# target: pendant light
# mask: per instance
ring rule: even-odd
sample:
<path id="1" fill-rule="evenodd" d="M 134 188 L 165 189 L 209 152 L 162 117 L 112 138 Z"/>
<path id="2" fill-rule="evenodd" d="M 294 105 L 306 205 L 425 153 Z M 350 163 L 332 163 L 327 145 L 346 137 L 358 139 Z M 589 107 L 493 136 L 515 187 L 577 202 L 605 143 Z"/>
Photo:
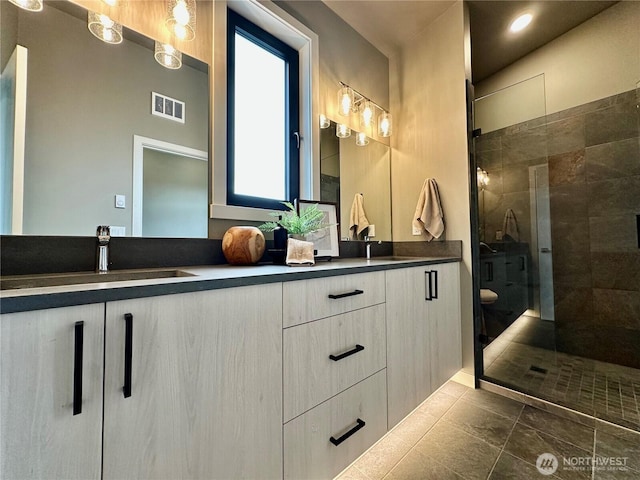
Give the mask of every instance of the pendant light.
<path id="1" fill-rule="evenodd" d="M 34 12 L 38 12 L 43 10 L 43 0 L 8 0 L 13 4 L 25 10 Z"/>
<path id="2" fill-rule="evenodd" d="M 196 5 L 195 0 L 168 0 L 167 5 L 167 11 L 166 26 L 179 40 L 188 41 L 195 39 L 196 29 Z"/>
<path id="3" fill-rule="evenodd" d="M 378 134 L 382 137 L 390 137 L 392 134 L 392 115 L 384 110 L 378 117 Z"/>
<path id="4" fill-rule="evenodd" d="M 109 16 L 90 11 L 88 13 L 88 28 L 91 33 L 98 38 L 106 43 L 113 44 L 120 44 L 123 40 L 122 29 L 122 25 L 113 21 Z"/>
<path id="5" fill-rule="evenodd" d="M 179 69 L 182 65 L 182 53 L 174 48 L 172 45 L 156 41 L 155 42 L 154 57 L 159 64 L 168 69 Z"/>
<path id="6" fill-rule="evenodd" d="M 356 145 L 359 146 L 365 146 L 369 144 L 369 139 L 365 133 L 363 132 L 359 132 L 357 133 L 356 134 Z"/>
<path id="7" fill-rule="evenodd" d="M 343 124 L 337 124 L 336 127 L 336 136 L 339 138 L 346 138 L 351 136 L 351 129 L 347 126 Z"/>

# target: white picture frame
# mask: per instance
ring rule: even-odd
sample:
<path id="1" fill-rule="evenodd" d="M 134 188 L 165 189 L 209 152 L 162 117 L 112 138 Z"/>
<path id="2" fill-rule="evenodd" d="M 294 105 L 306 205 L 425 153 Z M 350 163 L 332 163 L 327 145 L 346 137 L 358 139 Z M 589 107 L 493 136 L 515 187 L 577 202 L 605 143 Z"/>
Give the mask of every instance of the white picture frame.
<path id="1" fill-rule="evenodd" d="M 305 239 L 314 243 L 314 250 L 316 250 L 316 257 L 339 257 L 339 222 L 336 203 L 304 200 L 298 200 L 298 211 L 301 212 L 312 205 L 317 205 L 320 210 L 325 214 L 324 224 L 328 222 L 329 226 L 321 230 L 307 235 Z"/>

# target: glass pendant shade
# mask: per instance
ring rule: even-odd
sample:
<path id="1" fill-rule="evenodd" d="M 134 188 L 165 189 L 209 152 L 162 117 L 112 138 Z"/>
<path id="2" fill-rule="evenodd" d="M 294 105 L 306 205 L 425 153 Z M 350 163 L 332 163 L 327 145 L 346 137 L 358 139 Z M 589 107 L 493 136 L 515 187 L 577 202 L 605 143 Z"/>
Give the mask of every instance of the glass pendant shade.
<path id="1" fill-rule="evenodd" d="M 320 127 L 321 129 L 325 129 L 330 127 L 330 121 L 325 115 L 321 114 L 320 115 L 319 119 Z"/>
<path id="2" fill-rule="evenodd" d="M 168 69 L 179 69 L 182 65 L 182 53 L 170 45 L 156 41 L 155 44 L 154 57 L 159 64 Z"/>
<path id="3" fill-rule="evenodd" d="M 98 38 L 106 43 L 115 44 L 120 44 L 123 40 L 122 29 L 122 25 L 114 21 L 106 15 L 88 11 L 88 28 L 91 33 Z"/>
<path id="4" fill-rule="evenodd" d="M 361 146 L 365 146 L 369 144 L 369 139 L 366 135 L 366 134 L 362 132 L 358 132 L 356 135 L 356 145 Z"/>
<path id="5" fill-rule="evenodd" d="M 38 12 L 43 10 L 43 0 L 8 0 L 13 4 L 25 10 L 29 11 Z"/>
<path id="6" fill-rule="evenodd" d="M 196 33 L 196 5 L 195 0 L 168 0 L 167 5 L 167 12 L 166 27 L 180 40 L 187 41 L 194 40 Z"/>
<path id="7" fill-rule="evenodd" d="M 378 120 L 378 134 L 382 137 L 390 137 L 392 134 L 392 116 L 389 112 L 384 112 L 379 115 Z"/>
<path id="8" fill-rule="evenodd" d="M 374 118 L 374 107 L 370 101 L 366 100 L 361 103 L 360 108 L 360 123 L 362 128 L 369 128 L 372 126 Z"/>
<path id="9" fill-rule="evenodd" d="M 345 86 L 340 88 L 338 92 L 338 113 L 343 116 L 349 116 L 351 113 L 352 107 L 354 103 L 354 92 L 349 86 Z"/>
<path id="10" fill-rule="evenodd" d="M 343 124 L 337 124 L 336 127 L 336 136 L 340 138 L 346 138 L 351 136 L 351 129 L 347 126 Z"/>

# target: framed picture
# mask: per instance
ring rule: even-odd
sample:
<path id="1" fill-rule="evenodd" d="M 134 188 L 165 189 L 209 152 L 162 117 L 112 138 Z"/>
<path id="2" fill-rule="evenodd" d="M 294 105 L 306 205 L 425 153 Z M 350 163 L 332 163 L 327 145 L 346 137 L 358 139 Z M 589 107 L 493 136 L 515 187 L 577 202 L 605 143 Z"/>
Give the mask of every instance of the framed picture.
<path id="1" fill-rule="evenodd" d="M 307 240 L 314 242 L 314 249 L 317 250 L 317 257 L 339 257 L 339 227 L 337 209 L 336 203 L 305 200 L 298 200 L 298 209 L 300 213 L 312 205 L 318 205 L 318 207 L 324 214 L 324 222 L 331 226 L 307 235 Z"/>

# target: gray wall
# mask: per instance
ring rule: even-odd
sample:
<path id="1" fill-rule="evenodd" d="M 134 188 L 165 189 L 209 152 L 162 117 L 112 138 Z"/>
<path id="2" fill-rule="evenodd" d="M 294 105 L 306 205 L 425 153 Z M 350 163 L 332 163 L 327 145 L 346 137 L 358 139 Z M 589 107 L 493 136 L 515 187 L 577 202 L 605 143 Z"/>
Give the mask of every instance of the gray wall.
<path id="1" fill-rule="evenodd" d="M 167 70 L 156 63 L 150 50 L 126 40 L 121 45 L 107 45 L 88 33 L 86 21 L 72 17 L 46 5 L 44 11 L 36 15 L 19 11 L 18 43 L 29 49 L 29 59 L 25 172 L 25 210 L 24 233 L 46 235 L 93 235 L 97 224 L 125 226 L 128 236 L 131 231 L 132 161 L 133 134 L 140 135 L 202 150 L 208 151 L 208 75 L 185 65 L 178 71 Z M 186 102 L 186 124 L 181 124 L 149 114 L 152 90 Z M 124 194 L 127 198 L 127 209 L 114 209 L 114 194 Z"/>
<path id="2" fill-rule="evenodd" d="M 143 221 L 142 236 L 147 237 L 171 237 L 200 238 L 207 237 L 208 162 L 200 160 L 145 148 L 143 160 L 143 191 L 144 195 L 143 208 Z"/>

